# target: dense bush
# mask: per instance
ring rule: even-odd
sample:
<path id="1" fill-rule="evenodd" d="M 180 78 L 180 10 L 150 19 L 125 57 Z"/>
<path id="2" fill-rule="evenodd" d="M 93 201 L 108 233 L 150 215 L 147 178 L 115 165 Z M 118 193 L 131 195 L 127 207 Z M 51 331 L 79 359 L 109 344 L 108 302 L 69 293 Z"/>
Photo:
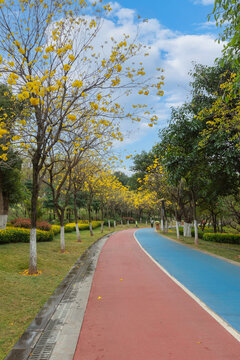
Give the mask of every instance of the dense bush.
<path id="1" fill-rule="evenodd" d="M 132 217 L 122 217 L 122 220 L 126 222 L 126 224 L 128 220 L 129 222 L 130 223 L 135 223 L 135 219 Z"/>
<path id="2" fill-rule="evenodd" d="M 92 228 L 94 229 L 100 226 L 101 226 L 101 221 L 92 221 Z"/>
<path id="3" fill-rule="evenodd" d="M 61 229 L 60 225 L 52 225 L 51 230 L 54 234 L 54 235 L 59 234 Z"/>
<path id="4" fill-rule="evenodd" d="M 11 243 L 24 242 L 26 243 L 30 241 L 30 229 L 20 228 L 10 227 L 5 230 L 0 230 L 0 244 L 7 243 Z M 52 241 L 55 234 L 51 231 L 47 231 L 37 230 L 37 241 L 39 242 Z"/>
<path id="5" fill-rule="evenodd" d="M 30 229 L 31 227 L 31 220 L 27 218 L 17 218 L 11 222 L 12 224 L 12 226 L 22 228 Z M 51 224 L 45 221 L 40 221 L 38 222 L 37 223 L 37 229 L 43 230 L 44 231 L 50 231 L 51 229 Z"/>
<path id="6" fill-rule="evenodd" d="M 198 230 L 198 236 L 201 240 L 203 237 L 203 232 L 202 230 Z M 191 236 L 194 237 L 195 235 L 195 233 L 194 228 L 191 228 Z M 180 227 L 179 230 L 180 235 L 183 235 L 183 227 Z"/>
<path id="7" fill-rule="evenodd" d="M 66 233 L 70 232 L 74 232 L 76 230 L 76 226 L 75 223 L 70 223 L 66 225 L 65 226 L 65 231 Z M 79 229 L 80 230 L 88 230 L 89 228 L 89 224 L 87 223 L 88 224 L 84 224 L 78 223 Z"/>
<path id="8" fill-rule="evenodd" d="M 65 231 L 66 233 L 70 232 L 74 232 L 76 229 L 75 223 L 70 223 L 65 225 Z M 86 222 L 86 219 L 84 223 L 82 223 L 78 222 L 79 230 L 89 230 L 89 222 Z M 101 221 L 92 221 L 92 228 L 94 229 L 100 226 L 101 225 Z"/>
<path id="9" fill-rule="evenodd" d="M 110 220 L 110 226 L 112 226 L 113 228 L 114 224 L 114 220 L 113 219 L 104 219 L 104 225 L 107 226 L 108 226 L 108 221 Z"/>
<path id="10" fill-rule="evenodd" d="M 213 241 L 221 243 L 227 243 L 236 244 L 240 244 L 240 234 L 221 233 L 220 233 L 204 233 L 203 238 L 203 240 L 208 241 Z"/>

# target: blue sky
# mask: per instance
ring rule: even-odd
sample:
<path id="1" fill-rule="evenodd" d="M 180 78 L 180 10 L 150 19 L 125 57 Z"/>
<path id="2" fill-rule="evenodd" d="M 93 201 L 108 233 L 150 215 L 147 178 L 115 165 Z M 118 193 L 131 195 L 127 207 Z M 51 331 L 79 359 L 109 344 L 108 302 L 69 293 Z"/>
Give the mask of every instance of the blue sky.
<path id="1" fill-rule="evenodd" d="M 189 76 L 189 72 L 193 66 L 193 62 L 209 65 L 213 65 L 215 59 L 221 55 L 222 45 L 216 42 L 218 35 L 218 30 L 212 21 L 208 22 L 208 14 L 211 13 L 214 5 L 214 0 L 121 0 L 112 3 L 113 10 L 115 17 L 117 31 L 134 31 L 137 16 L 140 15 L 143 19 L 147 18 L 149 22 L 142 25 L 140 38 L 141 42 L 146 43 L 151 45 L 150 58 L 146 66 L 150 69 L 157 65 L 164 69 L 166 79 L 164 88 L 165 94 L 161 100 L 152 99 L 152 103 L 159 117 L 158 125 L 153 128 L 147 127 L 145 123 L 139 123 L 128 136 L 125 137 L 125 143 L 117 147 L 116 151 L 122 154 L 134 154 L 139 153 L 143 150 L 149 151 L 158 140 L 158 136 L 159 130 L 166 126 L 170 116 L 171 107 L 179 106 L 190 97 Z M 125 161 L 127 173 L 131 165 L 131 160 Z"/>
<path id="2" fill-rule="evenodd" d="M 195 2 L 192 0 L 146 0 L 148 1 L 140 0 L 120 0 L 119 2 L 123 7 L 135 9 L 140 16 L 144 18 L 158 18 L 161 23 L 165 26 L 173 30 L 182 32 L 186 34 L 190 33 L 194 34 L 202 32 L 198 28 L 197 24 L 199 24 L 207 21 L 207 17 L 213 7 L 213 2 L 209 1 L 205 1 L 210 5 L 203 5 L 204 2 L 199 1 L 199 3 Z"/>

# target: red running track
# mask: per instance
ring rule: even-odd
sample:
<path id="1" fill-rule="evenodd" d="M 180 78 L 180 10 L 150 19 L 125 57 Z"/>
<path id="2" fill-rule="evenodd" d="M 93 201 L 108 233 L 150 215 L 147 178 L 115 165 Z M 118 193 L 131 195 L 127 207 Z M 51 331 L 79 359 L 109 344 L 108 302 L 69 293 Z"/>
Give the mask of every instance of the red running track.
<path id="1" fill-rule="evenodd" d="M 107 241 L 101 253 L 95 273 L 86 311 L 75 354 L 74 360 L 225 360 L 240 360 L 240 343 L 231 335 L 163 272 L 142 250 L 133 237 L 134 230 L 126 230 L 113 235 Z"/>

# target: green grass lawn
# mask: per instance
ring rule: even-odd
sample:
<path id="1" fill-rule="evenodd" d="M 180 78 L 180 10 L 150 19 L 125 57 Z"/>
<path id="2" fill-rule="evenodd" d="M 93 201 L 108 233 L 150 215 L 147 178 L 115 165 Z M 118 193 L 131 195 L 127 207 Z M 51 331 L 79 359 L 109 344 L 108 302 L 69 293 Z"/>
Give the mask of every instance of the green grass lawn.
<path id="1" fill-rule="evenodd" d="M 110 232 L 105 226 L 103 235 L 100 231 L 100 228 L 95 229 L 93 238 L 90 236 L 89 231 L 81 231 L 82 241 L 81 243 L 76 242 L 76 233 L 65 233 L 67 253 L 63 254 L 59 252 L 60 244 L 59 235 L 55 237 L 54 241 L 38 243 L 38 269 L 42 271 L 42 275 L 35 277 L 30 277 L 19 274 L 28 268 L 29 244 L 21 243 L 0 245 L 0 343 L 0 359 L 3 360 L 12 347 L 37 314 L 46 301 L 63 279 L 81 254 L 94 242 L 99 238 Z M 128 226 L 118 226 L 115 230 L 122 230 L 128 228 Z M 112 227 L 110 231 L 114 231 Z"/>
<path id="2" fill-rule="evenodd" d="M 207 251 L 213 254 L 224 257 L 228 259 L 233 260 L 240 263 L 240 246 L 239 244 L 235 244 L 219 243 L 210 241 L 206 241 L 199 239 L 199 244 L 198 246 L 194 245 L 194 237 L 188 238 L 181 236 L 179 242 L 185 244 L 194 248 L 202 250 Z M 168 233 L 166 234 L 162 234 L 175 240 L 177 240 L 176 231 L 171 229 L 170 229 Z"/>

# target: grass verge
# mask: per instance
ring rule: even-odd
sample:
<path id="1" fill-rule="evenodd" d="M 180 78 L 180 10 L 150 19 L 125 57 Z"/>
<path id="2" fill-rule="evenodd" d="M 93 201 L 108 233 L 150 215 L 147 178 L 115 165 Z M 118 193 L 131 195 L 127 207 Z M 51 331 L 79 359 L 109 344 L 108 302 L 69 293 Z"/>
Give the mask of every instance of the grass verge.
<path id="1" fill-rule="evenodd" d="M 108 234 L 109 232 L 122 230 L 135 226 L 119 226 L 115 229 L 109 231 L 107 227 L 104 228 L 104 233 L 101 233 L 100 228 L 95 229 L 93 238 L 90 236 L 89 231 L 81 231 L 82 243 L 76 242 L 76 233 L 65 233 L 66 245 L 66 254 L 60 254 L 59 235 L 55 237 L 52 242 L 42 243 L 38 243 L 38 269 L 42 271 L 42 275 L 35 277 L 24 276 L 20 274 L 28 267 L 29 244 L 23 243 L 6 244 L 0 246 L 0 344 L 0 359 L 3 360 L 12 347 L 34 318 L 44 304 L 69 271 L 76 261 L 91 244 L 104 235 Z"/>
<path id="2" fill-rule="evenodd" d="M 194 243 L 194 239 L 192 236 L 191 238 L 187 237 L 180 236 L 179 242 L 183 244 L 187 245 L 193 248 L 205 251 L 237 262 L 240 263 L 240 245 L 238 244 L 233 244 L 221 243 L 210 241 L 206 241 L 199 239 L 199 244 L 197 247 Z M 161 234 L 174 240 L 177 240 L 176 232 L 175 231 L 171 229 L 168 233 L 164 233 L 160 232 Z"/>

